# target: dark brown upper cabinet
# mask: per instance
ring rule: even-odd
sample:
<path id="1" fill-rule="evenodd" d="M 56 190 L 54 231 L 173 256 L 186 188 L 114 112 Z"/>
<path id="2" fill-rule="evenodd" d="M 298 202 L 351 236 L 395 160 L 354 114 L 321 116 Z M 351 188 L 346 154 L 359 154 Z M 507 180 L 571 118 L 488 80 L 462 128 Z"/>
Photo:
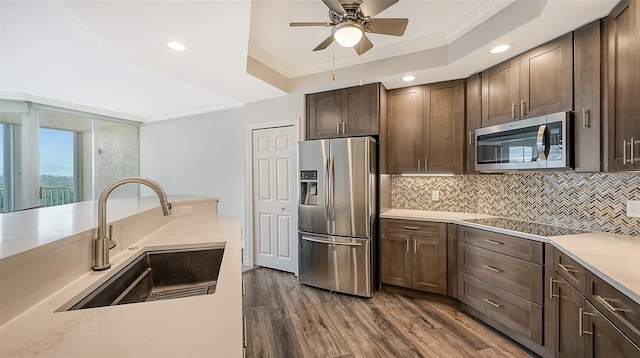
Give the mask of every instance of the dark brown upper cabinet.
<path id="1" fill-rule="evenodd" d="M 601 168 L 601 110 L 602 84 L 601 79 L 604 72 L 602 64 L 603 55 L 601 21 L 597 20 L 574 31 L 574 99 L 575 103 L 574 140 L 575 172 L 599 172 Z"/>
<path id="2" fill-rule="evenodd" d="M 312 94 L 307 95 L 307 129 L 308 139 L 317 139 L 356 136 L 379 135 L 379 118 L 381 110 L 381 97 L 385 94 L 386 90 L 380 83 L 366 85 Z"/>
<path id="3" fill-rule="evenodd" d="M 563 36 L 482 72 L 482 127 L 564 111 L 573 111 L 573 34 L 569 33 Z"/>
<path id="4" fill-rule="evenodd" d="M 475 129 L 482 128 L 481 119 L 481 110 L 482 108 L 481 103 L 482 83 L 480 74 L 476 74 L 466 79 L 466 97 L 467 109 L 466 116 L 467 124 L 466 147 L 466 173 L 470 174 L 475 172 L 476 153 L 475 142 Z"/>
<path id="5" fill-rule="evenodd" d="M 605 150 L 606 169 L 610 171 L 640 170 L 640 106 L 638 94 L 639 85 L 640 45 L 640 13 L 638 1 L 623 0 L 618 4 L 607 18 L 607 67 L 608 72 L 607 95 L 608 100 L 606 129 L 608 142 Z"/>
<path id="6" fill-rule="evenodd" d="M 464 80 L 457 80 L 425 85 L 398 89 L 389 91 L 388 98 L 387 141 L 386 146 L 388 174 L 418 173 L 441 174 L 446 173 L 461 174 L 464 170 L 465 111 Z"/>

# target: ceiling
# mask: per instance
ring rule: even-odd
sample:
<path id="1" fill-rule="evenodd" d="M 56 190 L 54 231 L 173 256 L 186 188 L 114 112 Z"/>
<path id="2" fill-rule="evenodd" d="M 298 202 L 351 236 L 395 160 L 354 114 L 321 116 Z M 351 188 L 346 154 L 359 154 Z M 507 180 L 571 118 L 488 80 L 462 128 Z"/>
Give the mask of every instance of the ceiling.
<path id="1" fill-rule="evenodd" d="M 369 34 L 374 47 L 360 58 L 353 49 L 332 45 L 324 51 L 312 52 L 313 48 L 330 34 L 330 27 L 289 27 L 288 23 L 294 21 L 328 21 L 328 10 L 321 0 L 135 1 L 2 1 L 0 6 L 0 95 L 6 99 L 22 99 L 144 122 L 153 121 L 243 106 L 244 104 L 294 93 L 305 93 L 356 85 L 362 80 L 366 83 L 381 82 L 388 88 L 466 77 L 608 14 L 618 0 L 402 0 L 375 17 L 407 17 L 410 22 L 403 37 Z M 509 43 L 514 47 L 504 54 L 492 55 L 488 50 L 498 43 Z M 164 45 L 170 40 L 183 42 L 188 48 L 183 53 L 170 50 Z M 399 79 L 407 73 L 417 77 L 413 83 L 404 83 Z"/>

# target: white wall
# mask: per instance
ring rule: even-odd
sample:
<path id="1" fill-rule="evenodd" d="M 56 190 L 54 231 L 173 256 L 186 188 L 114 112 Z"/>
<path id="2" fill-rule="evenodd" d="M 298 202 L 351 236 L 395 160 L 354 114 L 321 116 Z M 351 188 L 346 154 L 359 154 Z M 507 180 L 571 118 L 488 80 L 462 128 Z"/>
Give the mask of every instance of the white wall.
<path id="1" fill-rule="evenodd" d="M 243 240 L 246 235 L 245 210 L 247 181 L 246 175 L 247 161 L 247 141 L 248 123 L 297 118 L 304 118 L 304 96 L 300 94 L 293 94 L 264 101 L 248 104 L 244 107 L 169 120 L 144 124 L 141 128 L 140 137 L 141 175 L 157 181 L 164 188 L 168 195 L 194 195 L 219 198 L 219 214 L 240 217 L 243 223 Z M 141 195 L 152 195 L 151 191 L 143 190 Z"/>

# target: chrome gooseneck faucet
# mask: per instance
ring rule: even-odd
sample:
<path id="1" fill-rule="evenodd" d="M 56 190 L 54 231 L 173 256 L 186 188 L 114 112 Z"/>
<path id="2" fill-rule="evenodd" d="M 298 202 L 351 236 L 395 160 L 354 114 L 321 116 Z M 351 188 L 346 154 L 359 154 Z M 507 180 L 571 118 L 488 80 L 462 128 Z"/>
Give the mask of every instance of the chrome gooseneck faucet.
<path id="1" fill-rule="evenodd" d="M 115 246 L 115 242 L 111 241 L 112 233 L 111 224 L 107 234 L 106 211 L 106 207 L 108 196 L 118 187 L 125 184 L 132 183 L 143 184 L 154 190 L 160 201 L 160 205 L 164 216 L 171 215 L 171 204 L 168 200 L 165 192 L 159 184 L 149 179 L 142 177 L 124 177 L 109 184 L 102 192 L 98 201 L 98 220 L 97 235 L 94 239 L 94 248 L 95 256 L 93 270 L 98 271 L 109 269 L 111 265 L 109 261 L 109 250 Z"/>

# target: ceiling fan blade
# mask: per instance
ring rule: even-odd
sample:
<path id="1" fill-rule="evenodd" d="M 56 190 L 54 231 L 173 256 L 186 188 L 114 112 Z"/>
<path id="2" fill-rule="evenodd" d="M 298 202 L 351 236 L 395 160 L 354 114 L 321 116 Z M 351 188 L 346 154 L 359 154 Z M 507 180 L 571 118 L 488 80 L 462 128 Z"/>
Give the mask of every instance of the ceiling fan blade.
<path id="1" fill-rule="evenodd" d="M 404 33 L 408 24 L 408 19 L 404 18 L 382 18 L 380 19 L 373 19 L 366 24 L 365 28 L 367 32 L 379 34 L 391 35 L 398 36 L 402 36 Z"/>
<path id="2" fill-rule="evenodd" d="M 365 0 L 360 6 L 360 13 L 365 17 L 373 17 L 398 2 L 398 0 Z"/>
<path id="3" fill-rule="evenodd" d="M 342 15 L 346 13 L 346 12 L 339 0 L 322 0 L 325 5 L 332 11 L 338 14 L 338 15 Z"/>
<path id="4" fill-rule="evenodd" d="M 322 50 L 328 47 L 334 40 L 333 35 L 330 35 L 330 36 L 317 46 L 313 51 L 317 51 Z"/>
<path id="5" fill-rule="evenodd" d="M 373 47 L 373 45 L 367 36 L 363 34 L 363 36 L 360 42 L 354 46 L 354 48 L 358 54 L 359 55 L 361 55 L 369 50 Z"/>
<path id="6" fill-rule="evenodd" d="M 314 26 L 319 26 L 328 27 L 333 25 L 329 22 L 291 22 L 290 21 L 289 26 L 294 27 Z"/>

